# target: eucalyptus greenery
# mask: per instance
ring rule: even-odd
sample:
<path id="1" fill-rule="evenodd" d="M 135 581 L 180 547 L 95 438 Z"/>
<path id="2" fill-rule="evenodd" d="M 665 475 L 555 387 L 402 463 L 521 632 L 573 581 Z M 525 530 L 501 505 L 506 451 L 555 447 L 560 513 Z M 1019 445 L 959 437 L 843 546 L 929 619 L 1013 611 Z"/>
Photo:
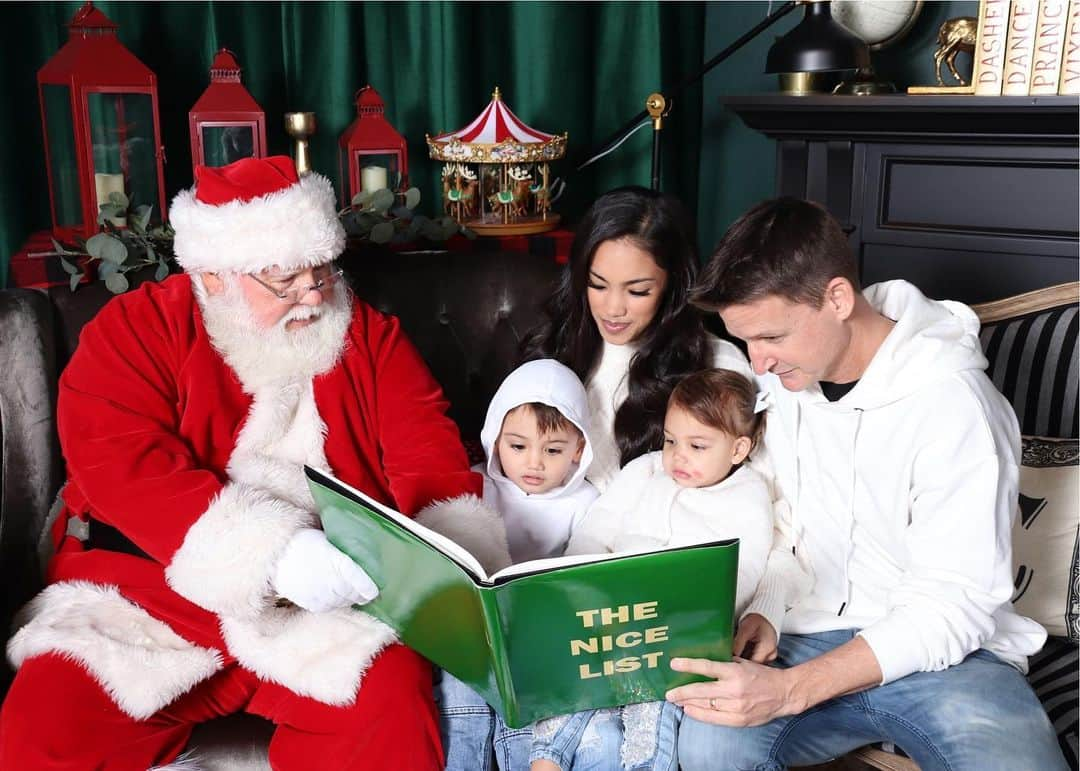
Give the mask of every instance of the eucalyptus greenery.
<path id="1" fill-rule="evenodd" d="M 147 205 L 131 206 L 127 196 L 120 192 L 111 192 L 107 203 L 101 205 L 97 220 L 103 230 L 83 242 L 81 250 L 66 248 L 54 239 L 52 243 L 64 270 L 69 276 L 69 288 L 74 292 L 86 272 L 86 265 L 98 261 L 97 276 L 113 294 L 121 294 L 130 287 L 126 273 L 155 265 L 154 280 L 161 281 L 169 274 L 173 261 L 173 230 L 168 224 L 149 228 L 153 206 Z M 117 227 L 115 220 L 126 217 L 126 227 Z M 74 261 L 68 258 L 85 258 Z"/>
<path id="2" fill-rule="evenodd" d="M 403 195 L 403 201 L 399 201 L 399 196 L 388 189 L 359 193 L 352 200 L 351 206 L 338 213 L 348 238 L 365 239 L 377 244 L 412 242 L 422 239 L 443 242 L 458 232 L 470 238 L 475 238 L 475 234 L 460 225 L 450 217 L 444 216 L 433 219 L 414 212 L 422 197 L 418 188 L 411 187 Z"/>
<path id="3" fill-rule="evenodd" d="M 173 242 L 174 230 L 167 224 L 150 228 L 151 205 L 132 206 L 127 196 L 120 192 L 111 192 L 108 203 L 102 204 L 96 221 L 103 230 L 80 244 L 81 249 L 65 247 L 53 238 L 54 255 L 59 257 L 64 271 L 69 275 L 69 287 L 74 292 L 86 273 L 87 265 L 97 261 L 97 276 L 114 295 L 125 292 L 130 286 L 126 273 L 156 265 L 154 279 L 160 281 L 167 277 L 174 263 Z M 476 235 L 447 216 L 432 219 L 414 212 L 420 201 L 420 190 L 411 188 L 403 194 L 403 201 L 392 191 L 384 189 L 356 195 L 351 206 L 338 213 L 348 238 L 367 240 L 379 244 L 420 240 L 443 241 L 459 232 L 472 239 Z M 122 218 L 126 218 L 126 228 L 115 223 Z"/>

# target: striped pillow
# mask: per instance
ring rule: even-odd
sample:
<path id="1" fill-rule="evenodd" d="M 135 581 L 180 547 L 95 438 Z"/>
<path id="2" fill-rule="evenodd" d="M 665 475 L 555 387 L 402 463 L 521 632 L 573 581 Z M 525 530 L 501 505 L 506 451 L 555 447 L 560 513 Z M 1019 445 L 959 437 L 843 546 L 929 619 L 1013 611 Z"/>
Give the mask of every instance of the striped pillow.
<path id="1" fill-rule="evenodd" d="M 1023 435 L 1077 438 L 1079 421 L 1077 411 L 1078 389 L 1077 338 L 1080 312 L 1074 303 L 1021 317 L 984 325 L 980 334 L 981 345 L 990 363 L 987 372 L 994 384 L 1013 405 Z"/>

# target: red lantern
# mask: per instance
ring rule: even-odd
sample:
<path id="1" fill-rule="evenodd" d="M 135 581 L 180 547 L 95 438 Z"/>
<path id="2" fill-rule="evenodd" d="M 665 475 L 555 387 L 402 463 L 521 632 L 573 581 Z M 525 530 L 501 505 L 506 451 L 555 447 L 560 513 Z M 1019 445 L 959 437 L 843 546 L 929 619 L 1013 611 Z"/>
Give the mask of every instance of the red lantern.
<path id="1" fill-rule="evenodd" d="M 385 104 L 375 89 L 368 85 L 358 91 L 355 96 L 357 111 L 357 117 L 342 135 L 339 142 L 340 149 L 339 158 L 343 194 L 347 178 L 350 197 L 342 202 L 343 207 L 360 192 L 386 188 L 396 191 L 404 190 L 408 183 L 407 172 L 407 150 L 405 140 L 384 117 Z"/>
<path id="2" fill-rule="evenodd" d="M 69 40 L 37 73 L 48 172 L 53 232 L 58 239 L 70 241 L 77 237 L 87 238 L 98 231 L 97 218 L 100 204 L 108 202 L 110 193 L 123 192 L 134 206 L 153 205 L 151 221 L 161 222 L 165 201 L 156 76 L 117 40 L 117 26 L 88 1 L 69 22 Z"/>
<path id="3" fill-rule="evenodd" d="M 189 113 L 189 125 L 193 165 L 223 166 L 246 157 L 263 158 L 266 154 L 265 112 L 241 83 L 241 69 L 232 52 L 222 47 L 217 53 L 210 70 L 211 82 Z"/>

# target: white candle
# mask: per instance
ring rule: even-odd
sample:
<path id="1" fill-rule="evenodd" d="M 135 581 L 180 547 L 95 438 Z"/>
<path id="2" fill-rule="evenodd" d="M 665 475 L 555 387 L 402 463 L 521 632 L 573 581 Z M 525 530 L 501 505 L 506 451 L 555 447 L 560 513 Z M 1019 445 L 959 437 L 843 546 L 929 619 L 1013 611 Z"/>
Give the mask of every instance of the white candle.
<path id="1" fill-rule="evenodd" d="M 96 198 L 99 212 L 101 206 L 110 202 L 109 196 L 113 192 L 124 193 L 124 184 L 123 173 L 95 173 Z M 126 226 L 126 216 L 118 216 L 111 218 L 112 225 L 120 227 Z"/>
<path id="2" fill-rule="evenodd" d="M 361 189 L 366 192 L 373 192 L 381 189 L 388 188 L 388 177 L 386 168 L 379 166 L 366 166 L 361 169 Z"/>

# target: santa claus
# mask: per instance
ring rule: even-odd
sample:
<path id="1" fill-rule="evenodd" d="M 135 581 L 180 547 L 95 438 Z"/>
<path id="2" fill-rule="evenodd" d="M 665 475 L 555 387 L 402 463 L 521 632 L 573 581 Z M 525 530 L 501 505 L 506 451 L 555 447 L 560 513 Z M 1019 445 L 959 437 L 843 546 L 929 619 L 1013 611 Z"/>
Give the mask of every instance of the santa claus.
<path id="1" fill-rule="evenodd" d="M 0 767 L 14 769 L 143 769 L 171 762 L 184 748 L 195 723 L 241 710 L 276 722 L 269 760 L 274 769 L 436 769 L 443 765 L 428 664 L 396 641 L 392 630 L 351 605 L 370 601 L 379 591 L 362 570 L 327 542 L 301 468 L 320 468 L 408 514 L 433 500 L 482 491 L 480 477 L 471 471 L 440 389 L 395 320 L 352 298 L 334 261 L 345 245 L 329 181 L 315 173 L 299 178 L 290 158 L 274 157 L 197 170 L 195 187 L 176 196 L 170 213 L 178 262 L 186 272 L 113 299 L 84 329 L 77 351 L 59 381 L 58 426 L 68 472 L 46 589 L 27 607 L 7 650 L 17 674 L 0 716 Z"/>

